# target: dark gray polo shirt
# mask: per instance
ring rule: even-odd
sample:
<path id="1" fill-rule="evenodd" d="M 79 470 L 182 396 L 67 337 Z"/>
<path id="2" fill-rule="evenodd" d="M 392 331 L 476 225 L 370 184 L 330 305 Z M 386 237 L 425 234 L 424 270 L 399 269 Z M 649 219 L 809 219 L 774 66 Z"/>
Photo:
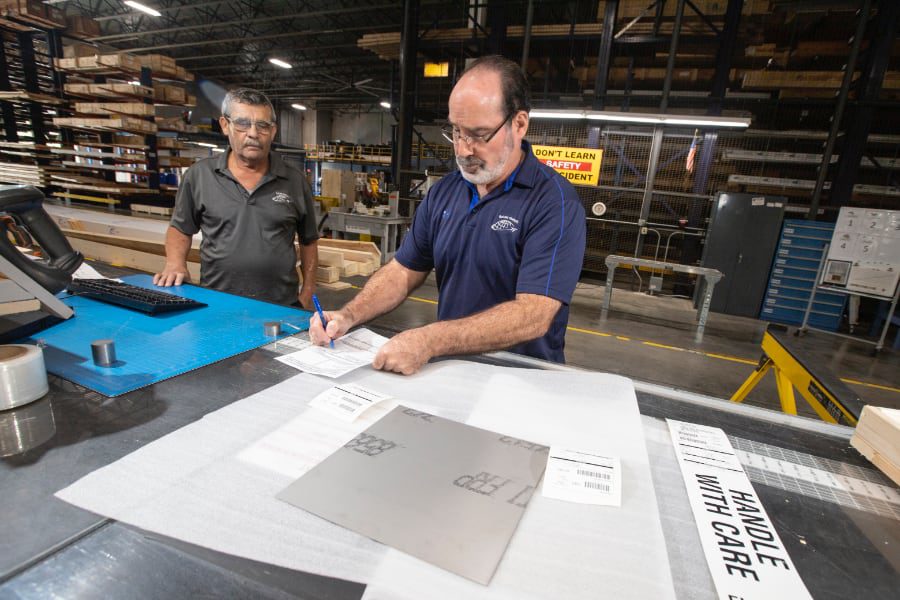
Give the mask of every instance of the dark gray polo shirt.
<path id="1" fill-rule="evenodd" d="M 312 192 L 302 172 L 285 164 L 279 155 L 271 151 L 269 158 L 269 170 L 254 190 L 245 190 L 229 171 L 227 164 L 229 150 L 217 157 L 200 160 L 188 169 L 180 184 L 171 221 L 171 226 L 190 236 L 202 230 L 201 257 L 201 284 L 213 289 L 281 304 L 291 304 L 297 301 L 299 280 L 295 267 L 297 258 L 294 246 L 295 233 L 305 246 L 318 239 Z"/>

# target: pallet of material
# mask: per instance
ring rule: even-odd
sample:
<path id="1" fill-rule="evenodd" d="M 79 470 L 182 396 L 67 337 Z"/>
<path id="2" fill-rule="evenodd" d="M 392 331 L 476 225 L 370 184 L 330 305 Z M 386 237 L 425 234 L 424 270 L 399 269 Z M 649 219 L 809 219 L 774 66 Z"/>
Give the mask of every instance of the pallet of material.
<path id="1" fill-rule="evenodd" d="M 900 410 L 866 405 L 863 409 L 858 424 L 850 441 L 851 445 L 896 483 L 900 486 Z"/>
<path id="2" fill-rule="evenodd" d="M 182 132 L 195 133 L 199 132 L 198 126 L 186 124 L 181 117 L 158 117 L 156 120 L 156 124 L 160 130 Z"/>
<path id="3" fill-rule="evenodd" d="M 147 155 L 134 152 L 121 153 L 113 152 L 91 151 L 87 150 L 60 148 L 52 148 L 50 152 L 57 155 L 74 156 L 98 159 L 108 158 L 119 162 L 134 163 L 147 163 Z"/>
<path id="4" fill-rule="evenodd" d="M 840 71 L 745 71 L 743 77 L 742 87 L 746 89 L 768 89 L 779 90 L 785 88 L 800 88 L 836 90 L 841 87 L 844 73 Z M 890 71 L 884 74 L 883 89 L 900 89 L 900 72 Z"/>
<path id="5" fill-rule="evenodd" d="M 11 19 L 37 25 L 46 28 L 65 28 L 65 21 L 63 13 L 54 7 L 49 7 L 40 0 L 1 0 L 0 5 L 0 14 Z"/>
<path id="6" fill-rule="evenodd" d="M 155 134 L 158 130 L 155 123 L 141 119 L 131 117 L 121 116 L 122 117 L 102 118 L 60 117 L 54 117 L 53 120 L 54 125 L 71 128 L 105 132 L 116 131 L 128 131 L 146 134 Z"/>
<path id="7" fill-rule="evenodd" d="M 141 63 L 134 55 L 121 53 L 106 54 L 69 58 L 60 58 L 54 59 L 54 64 L 58 70 L 76 73 L 102 74 L 123 72 L 128 73 L 139 73 L 141 69 Z"/>
<path id="8" fill-rule="evenodd" d="M 146 214 L 170 217 L 173 210 L 171 207 L 165 207 L 133 203 L 129 205 L 132 213 Z"/>
<path id="9" fill-rule="evenodd" d="M 63 85 L 65 93 L 71 96 L 88 98 L 92 99 L 100 97 L 105 98 L 135 98 L 140 99 L 151 98 L 154 94 L 154 89 L 147 86 L 137 85 L 126 83 L 67 83 Z"/>
<path id="10" fill-rule="evenodd" d="M 162 136 L 157 138 L 157 147 L 160 149 L 184 149 L 187 147 L 184 143 L 179 141 L 177 137 L 166 136 Z"/>
<path id="11" fill-rule="evenodd" d="M 196 159 L 191 157 L 183 157 L 159 156 L 158 161 L 160 167 L 169 167 L 174 168 L 189 167 L 193 165 Z"/>
<path id="12" fill-rule="evenodd" d="M 70 161 L 63 161 L 62 165 L 75 169 L 94 170 L 118 172 L 147 176 L 151 172 L 144 168 L 121 166 L 123 165 L 108 165 L 100 163 L 89 163 Z"/>
<path id="13" fill-rule="evenodd" d="M 88 38 L 95 37 L 100 35 L 100 27 L 98 22 L 89 16 L 79 15 L 68 15 L 65 20 L 66 22 L 66 33 L 70 36 L 80 38 Z"/>
<path id="14" fill-rule="evenodd" d="M 34 185 L 40 187 L 48 185 L 50 181 L 50 176 L 42 166 L 36 165 L 29 165 L 14 163 L 0 163 L 0 182 L 5 183 L 28 185 Z"/>
<path id="15" fill-rule="evenodd" d="M 187 99 L 187 94 L 183 87 L 177 85 L 158 83 L 154 83 L 153 92 L 154 101 L 158 103 L 179 104 L 184 104 Z"/>
<path id="16" fill-rule="evenodd" d="M 92 115 L 126 115 L 144 117 L 151 117 L 155 116 L 155 109 L 153 104 L 147 104 L 140 102 L 105 102 L 101 103 L 93 102 L 74 102 L 74 108 L 77 113 Z"/>
<path id="17" fill-rule="evenodd" d="M 175 59 L 161 54 L 145 54 L 136 56 L 141 66 L 150 68 L 154 76 L 159 75 L 163 76 L 168 75 L 174 76 L 177 75 L 177 67 Z"/>
<path id="18" fill-rule="evenodd" d="M 37 93 L 19 90 L 13 91 L 0 91 L 0 100 L 12 102 L 34 102 L 43 104 L 58 105 L 66 104 L 65 100 L 46 94 Z"/>

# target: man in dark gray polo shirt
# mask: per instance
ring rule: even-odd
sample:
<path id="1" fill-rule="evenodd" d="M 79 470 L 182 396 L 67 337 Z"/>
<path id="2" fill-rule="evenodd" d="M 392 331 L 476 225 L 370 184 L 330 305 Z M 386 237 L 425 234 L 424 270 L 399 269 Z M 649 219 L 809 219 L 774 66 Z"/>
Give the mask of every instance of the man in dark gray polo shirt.
<path id="1" fill-rule="evenodd" d="M 302 172 L 285 164 L 281 157 L 269 150 L 276 131 L 274 107 L 262 93 L 245 88 L 229 91 L 223 102 L 220 124 L 229 139 L 229 149 L 219 156 L 198 161 L 185 174 L 179 187 L 174 211 L 166 237 L 166 264 L 163 271 L 154 276 L 154 284 L 162 286 L 179 285 L 189 277 L 186 262 L 193 234 L 202 230 L 201 255 L 201 284 L 213 289 L 281 304 L 299 304 L 311 311 L 317 263 L 317 225 L 315 221 L 312 192 Z M 295 234 L 299 235 L 303 288 L 298 291 L 299 281 L 296 269 Z"/>

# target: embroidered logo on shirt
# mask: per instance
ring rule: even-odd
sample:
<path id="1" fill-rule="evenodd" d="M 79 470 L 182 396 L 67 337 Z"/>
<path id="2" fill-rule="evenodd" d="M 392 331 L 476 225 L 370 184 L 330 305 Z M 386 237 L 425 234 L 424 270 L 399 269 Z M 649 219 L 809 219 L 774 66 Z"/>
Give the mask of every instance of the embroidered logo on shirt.
<path id="1" fill-rule="evenodd" d="M 272 197 L 272 201 L 276 203 L 291 204 L 291 197 L 287 194 L 283 192 L 275 192 Z"/>
<path id="2" fill-rule="evenodd" d="M 518 230 L 519 223 L 518 219 L 500 214 L 497 221 L 490 228 L 495 231 L 507 231 L 514 232 Z"/>

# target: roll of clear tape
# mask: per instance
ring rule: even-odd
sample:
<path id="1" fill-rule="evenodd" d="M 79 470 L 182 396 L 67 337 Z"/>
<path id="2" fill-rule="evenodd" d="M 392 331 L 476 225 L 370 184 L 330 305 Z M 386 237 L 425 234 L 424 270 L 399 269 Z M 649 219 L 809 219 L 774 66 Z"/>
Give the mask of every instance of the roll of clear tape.
<path id="1" fill-rule="evenodd" d="M 0 345 L 0 410 L 4 410 L 29 403 L 47 394 L 49 388 L 42 350 L 38 346 L 27 344 Z"/>

